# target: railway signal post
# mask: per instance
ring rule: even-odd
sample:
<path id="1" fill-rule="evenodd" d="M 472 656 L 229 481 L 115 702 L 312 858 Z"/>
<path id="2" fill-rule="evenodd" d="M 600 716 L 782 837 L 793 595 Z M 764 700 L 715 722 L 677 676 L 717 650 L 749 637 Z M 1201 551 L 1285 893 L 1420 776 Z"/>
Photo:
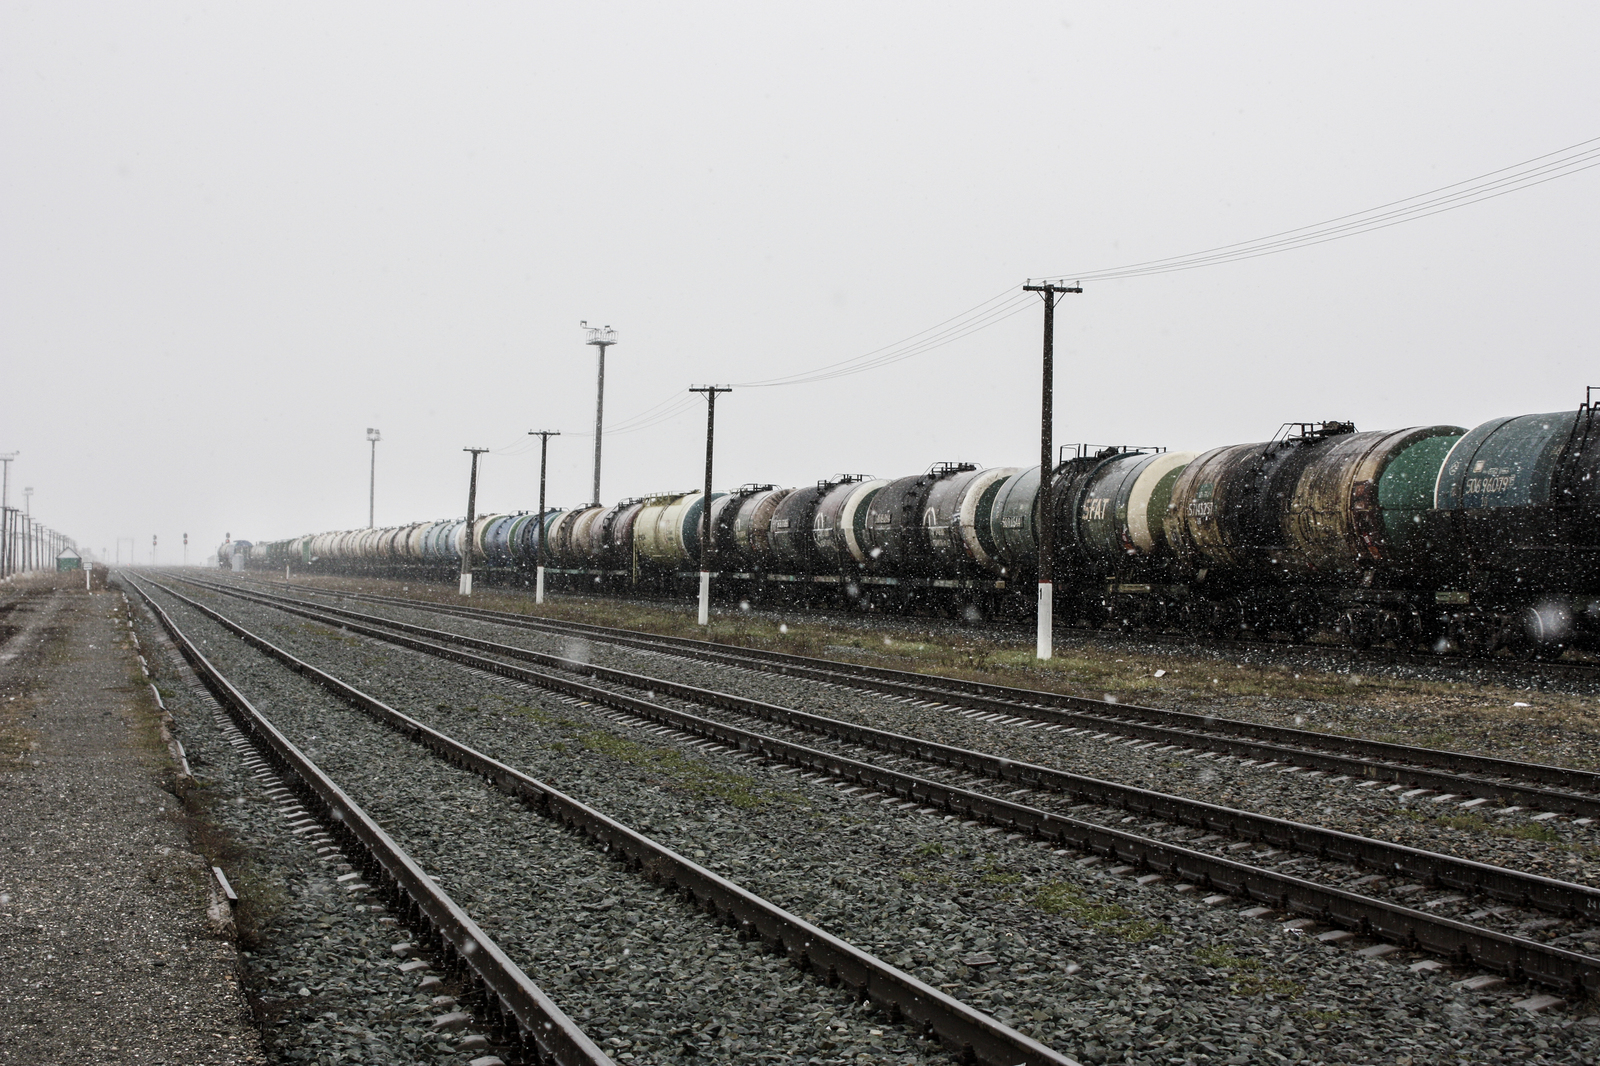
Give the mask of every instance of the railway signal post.
<path id="1" fill-rule="evenodd" d="M 536 605 L 544 602 L 546 546 L 545 542 L 546 522 L 545 518 L 547 457 L 548 440 L 552 436 L 560 435 L 560 431 L 529 431 L 529 435 L 537 435 L 541 437 L 540 479 L 539 488 L 538 528 L 535 597 Z"/>
<path id="2" fill-rule="evenodd" d="M 459 595 L 470 596 L 472 585 L 472 564 L 473 530 L 475 522 L 475 501 L 478 461 L 479 456 L 490 449 L 469 447 L 462 450 L 471 453 L 471 469 L 466 524 L 464 529 L 460 548 L 461 570 L 460 574 Z"/>
<path id="3" fill-rule="evenodd" d="M 596 328 L 588 327 L 586 320 L 579 324 L 586 332 L 586 344 L 598 347 L 598 369 L 596 419 L 594 439 L 593 503 L 598 505 L 600 501 L 601 454 L 602 439 L 604 372 L 606 349 L 618 341 L 616 331 L 610 327 Z"/>
<path id="4" fill-rule="evenodd" d="M 698 624 L 702 626 L 708 625 L 711 575 L 711 505 L 714 432 L 714 411 L 716 395 L 732 391 L 730 387 L 709 386 L 691 387 L 689 391 L 704 394 L 708 401 L 708 413 L 704 493 L 702 500 L 702 518 L 701 522 Z"/>
<path id="5" fill-rule="evenodd" d="M 1051 476 L 1053 469 L 1053 352 L 1054 307 L 1063 295 L 1083 293 L 1081 286 L 1069 287 L 1050 283 L 1039 285 L 1025 284 L 1024 291 L 1039 292 L 1044 302 L 1040 483 L 1038 493 L 1038 597 L 1036 643 L 1036 659 L 1049 660 L 1053 653 L 1053 557 L 1054 537 L 1051 492 Z"/>

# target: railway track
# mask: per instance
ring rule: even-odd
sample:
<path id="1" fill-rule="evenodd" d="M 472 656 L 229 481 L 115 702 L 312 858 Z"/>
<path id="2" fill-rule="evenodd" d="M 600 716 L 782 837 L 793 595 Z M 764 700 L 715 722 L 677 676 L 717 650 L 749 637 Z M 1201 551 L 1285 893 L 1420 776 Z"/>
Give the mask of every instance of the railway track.
<path id="1" fill-rule="evenodd" d="M 958 705 L 964 709 L 1078 730 L 1089 730 L 1160 745 L 1170 744 L 1239 758 L 1461 797 L 1464 806 L 1476 800 L 1600 820 L 1600 772 L 1382 742 L 1319 732 L 936 676 L 667 636 L 649 635 L 580 623 L 543 621 L 516 614 L 363 593 L 308 592 L 475 620 L 552 635 L 578 634 L 622 647 L 649 650 L 875 692 L 906 700 Z M 323 604 L 319 608 L 339 615 L 344 608 Z M 370 616 L 349 612 L 351 618 L 370 621 Z M 219 591 L 237 586 L 217 584 Z"/>
<path id="2" fill-rule="evenodd" d="M 262 775 L 277 774 L 292 786 L 287 792 L 312 811 L 301 825 L 319 822 L 329 849 L 341 845 L 358 851 L 366 876 L 379 882 L 428 928 L 444 954 L 486 990 L 486 1001 L 510 1041 L 533 1060 L 569 1066 L 610 1066 L 612 1060 L 576 1025 L 350 796 L 277 728 L 199 649 L 137 581 L 131 583 L 204 687 L 210 700 L 233 719 L 232 743 L 257 749 L 259 760 L 246 759 Z"/>
<path id="3" fill-rule="evenodd" d="M 1201 844 L 1224 837 L 1261 842 L 1299 854 L 1325 866 L 1348 862 L 1383 872 L 1354 879 L 1356 888 L 1397 872 L 1428 884 L 1539 908 L 1591 926 L 1600 912 L 1600 895 L 1593 888 L 1084 777 L 876 730 L 747 699 L 404 623 L 210 586 L 218 591 L 471 667 L 611 707 L 621 714 L 709 742 L 773 759 L 914 805 L 938 808 L 1048 841 L 1106 855 L 1139 868 L 1243 896 L 1335 926 L 1322 936 L 1334 942 L 1359 934 L 1389 942 L 1413 945 L 1560 988 L 1593 987 L 1600 960 L 1310 879 L 1248 863 L 1146 833 L 1129 832 L 1058 809 L 1067 804 L 1089 804 L 1155 818 L 1162 829 L 1199 832 Z M 715 709 L 826 740 L 835 750 L 806 745 L 670 705 Z M 1000 797 L 978 786 L 978 781 L 1027 786 Z M 930 768 L 969 775 L 966 784 L 936 778 Z M 1055 810 L 1020 801 L 1027 792 L 1054 801 Z M 565 675 L 521 667 L 506 658 L 566 671 Z M 571 672 L 586 674 L 606 687 L 572 680 Z M 882 755 L 874 763 L 856 756 L 869 749 Z M 909 761 L 916 773 L 892 767 L 893 760 Z M 644 700 L 621 689 L 649 692 Z"/>
<path id="4" fill-rule="evenodd" d="M 587 805 L 530 776 L 396 710 L 371 695 L 293 655 L 211 609 L 157 582 L 150 582 L 160 593 L 226 627 L 251 647 L 423 747 L 448 764 L 485 780 L 498 790 L 588 838 L 602 851 L 651 881 L 680 895 L 692 906 L 737 929 L 741 936 L 759 939 L 770 951 L 787 956 L 801 970 L 815 973 L 828 984 L 842 983 L 891 1017 L 940 1040 L 958 1060 L 998 1065 L 1074 1066 L 1074 1061 L 775 905 Z M 169 617 L 161 611 L 162 624 L 177 632 Z M 160 613 L 148 590 L 139 592 Z"/>

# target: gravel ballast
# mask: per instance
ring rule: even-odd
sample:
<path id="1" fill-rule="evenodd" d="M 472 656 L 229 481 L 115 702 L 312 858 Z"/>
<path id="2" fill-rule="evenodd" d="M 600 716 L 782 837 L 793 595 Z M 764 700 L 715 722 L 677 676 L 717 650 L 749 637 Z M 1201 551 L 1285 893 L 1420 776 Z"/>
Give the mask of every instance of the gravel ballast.
<path id="1" fill-rule="evenodd" d="M 1329 1061 L 1363 1061 L 1404 1048 L 1419 1061 L 1456 1061 L 1490 1049 L 1512 1059 L 1550 1052 L 1549 1061 L 1579 1061 L 1595 1044 L 1586 1009 L 1537 1016 L 1510 1006 L 1536 990 L 1506 988 L 1479 995 L 1452 986 L 1470 973 L 1411 974 L 1409 953 L 1372 961 L 1289 932 L 1279 923 L 1241 919 L 1237 904 L 1208 907 L 1161 884 L 1142 886 L 1017 839 L 840 795 L 840 790 L 658 739 L 645 730 L 620 728 L 605 715 L 411 653 L 344 635 L 261 608 L 226 600 L 228 614 L 453 736 L 524 769 L 691 854 L 699 846 L 712 867 L 860 945 L 898 962 L 1070 1054 L 1095 1062 L 1133 1051 L 1135 1061 L 1223 1061 L 1267 1047 L 1291 1059 L 1315 1049 Z M 996 957 L 994 965 L 966 966 L 961 960 L 983 951 Z"/>

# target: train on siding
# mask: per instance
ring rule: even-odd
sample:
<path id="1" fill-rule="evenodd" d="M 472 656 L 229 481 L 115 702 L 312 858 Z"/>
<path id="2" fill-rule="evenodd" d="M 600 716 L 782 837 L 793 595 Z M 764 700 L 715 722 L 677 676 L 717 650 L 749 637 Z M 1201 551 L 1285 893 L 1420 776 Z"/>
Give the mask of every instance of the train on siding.
<path id="1" fill-rule="evenodd" d="M 1182 453 L 1155 448 L 1078 446 L 1051 470 L 1056 617 L 1064 623 L 1302 639 L 1332 631 L 1358 647 L 1380 642 L 1553 657 L 1569 646 L 1600 646 L 1600 405 L 1587 398 L 1576 410 L 1498 418 L 1471 429 L 1443 424 L 1364 433 L 1348 422 L 1288 423 L 1271 440 Z M 735 601 L 964 614 L 968 619 L 1031 614 L 1039 556 L 1040 469 L 945 462 L 897 479 L 844 474 L 794 488 L 752 483 L 708 500 L 717 595 Z M 455 573 L 469 548 L 475 570 L 489 582 L 529 583 L 543 541 L 551 587 L 661 595 L 692 595 L 706 500 L 701 492 L 675 492 L 565 510 L 484 515 L 468 530 L 463 518 L 250 543 L 243 558 L 249 568 L 399 576 Z"/>

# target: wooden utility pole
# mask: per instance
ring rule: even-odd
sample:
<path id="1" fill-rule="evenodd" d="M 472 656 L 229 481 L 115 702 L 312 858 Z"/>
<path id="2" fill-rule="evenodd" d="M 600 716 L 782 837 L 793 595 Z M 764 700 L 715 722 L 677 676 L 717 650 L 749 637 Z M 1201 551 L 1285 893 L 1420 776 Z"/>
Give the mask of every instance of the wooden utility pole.
<path id="1" fill-rule="evenodd" d="M 1051 476 L 1053 471 L 1053 340 L 1055 305 L 1064 294 L 1083 292 L 1082 288 L 1045 283 L 1040 285 L 1026 284 L 1023 290 L 1040 293 L 1044 301 L 1043 373 L 1042 379 L 1040 483 L 1038 493 L 1039 516 L 1037 529 L 1039 543 L 1036 657 L 1041 660 L 1051 659 L 1053 652 L 1053 566 L 1054 538 Z"/>
<path id="2" fill-rule="evenodd" d="M 714 412 L 716 395 L 731 392 L 731 387 L 708 386 L 691 387 L 689 391 L 704 394 L 708 401 L 708 413 L 704 491 L 702 505 L 700 556 L 700 582 L 698 616 L 698 624 L 705 627 L 709 622 L 709 610 L 712 548 L 711 541 L 711 505 L 714 437 Z"/>
<path id="3" fill-rule="evenodd" d="M 459 594 L 470 597 L 472 585 L 472 567 L 473 527 L 475 523 L 475 501 L 478 461 L 478 457 L 490 449 L 469 447 L 462 449 L 472 455 L 466 525 L 463 533 L 460 551 L 461 564 Z"/>
<path id="4" fill-rule="evenodd" d="M 529 431 L 529 435 L 537 435 L 541 437 L 541 448 L 538 523 L 538 540 L 536 570 L 536 604 L 542 604 L 544 600 L 546 549 L 545 539 L 546 523 L 545 524 L 547 453 L 548 441 L 551 436 L 561 435 L 559 431 Z"/>

